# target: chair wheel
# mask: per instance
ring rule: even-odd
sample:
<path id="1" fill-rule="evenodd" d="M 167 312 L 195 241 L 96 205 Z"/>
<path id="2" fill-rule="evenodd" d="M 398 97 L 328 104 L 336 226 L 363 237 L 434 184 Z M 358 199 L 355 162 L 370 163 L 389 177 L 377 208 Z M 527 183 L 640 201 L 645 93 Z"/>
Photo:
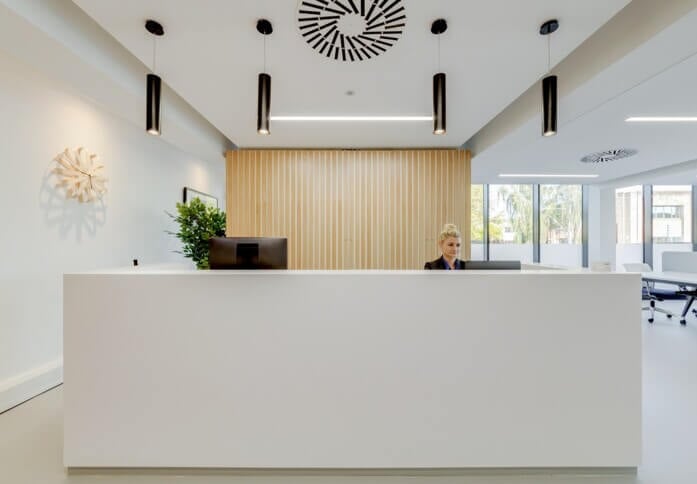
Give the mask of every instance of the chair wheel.
<path id="1" fill-rule="evenodd" d="M 686 325 L 686 321 L 685 319 L 681 319 L 680 322 L 680 324 L 684 326 Z"/>
<path id="2" fill-rule="evenodd" d="M 668 314 L 666 315 L 668 319 L 672 318 L 672 314 Z"/>
<path id="3" fill-rule="evenodd" d="M 654 321 L 654 319 L 653 318 L 649 318 L 648 321 L 649 323 L 653 323 Z"/>

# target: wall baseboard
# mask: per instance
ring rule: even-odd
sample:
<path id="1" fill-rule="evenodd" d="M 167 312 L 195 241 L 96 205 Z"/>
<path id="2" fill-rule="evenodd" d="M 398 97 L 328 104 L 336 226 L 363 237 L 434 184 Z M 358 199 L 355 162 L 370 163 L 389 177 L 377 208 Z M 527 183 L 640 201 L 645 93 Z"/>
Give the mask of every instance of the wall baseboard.
<path id="1" fill-rule="evenodd" d="M 59 358 L 48 363 L 0 382 L 0 413 L 5 411 L 51 388 L 61 383 L 63 379 L 63 359 Z"/>

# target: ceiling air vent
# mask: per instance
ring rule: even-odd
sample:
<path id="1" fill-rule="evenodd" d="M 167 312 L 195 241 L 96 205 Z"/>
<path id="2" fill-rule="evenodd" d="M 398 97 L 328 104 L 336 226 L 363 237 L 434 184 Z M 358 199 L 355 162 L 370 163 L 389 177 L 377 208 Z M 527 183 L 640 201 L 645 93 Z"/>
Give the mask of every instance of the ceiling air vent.
<path id="1" fill-rule="evenodd" d="M 303 0 L 300 5 L 298 16 L 299 31 L 307 43 L 320 54 L 332 59 L 345 62 L 362 61 L 379 55 L 395 44 L 402 35 L 406 20 L 405 9 L 402 0 Z"/>
<path id="2" fill-rule="evenodd" d="M 632 156 L 637 154 L 637 150 L 633 149 L 626 149 L 623 148 L 619 149 L 612 149 L 587 155 L 579 160 L 584 163 L 604 163 Z"/>

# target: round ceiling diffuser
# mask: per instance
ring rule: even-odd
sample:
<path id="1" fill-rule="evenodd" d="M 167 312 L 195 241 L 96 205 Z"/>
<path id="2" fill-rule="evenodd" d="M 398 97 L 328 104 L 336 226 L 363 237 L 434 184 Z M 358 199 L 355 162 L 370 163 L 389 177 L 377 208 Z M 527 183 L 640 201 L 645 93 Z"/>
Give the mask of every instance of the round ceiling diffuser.
<path id="1" fill-rule="evenodd" d="M 406 19 L 403 0 L 303 0 L 300 5 L 298 16 L 299 29 L 306 42 L 319 53 L 333 59 L 346 62 L 361 61 L 378 56 L 396 43 L 402 34 Z"/>
<path id="2" fill-rule="evenodd" d="M 583 157 L 580 161 L 586 163 L 603 163 L 629 157 L 637 154 L 637 150 L 633 149 L 619 148 L 621 149 L 612 149 L 587 155 Z"/>

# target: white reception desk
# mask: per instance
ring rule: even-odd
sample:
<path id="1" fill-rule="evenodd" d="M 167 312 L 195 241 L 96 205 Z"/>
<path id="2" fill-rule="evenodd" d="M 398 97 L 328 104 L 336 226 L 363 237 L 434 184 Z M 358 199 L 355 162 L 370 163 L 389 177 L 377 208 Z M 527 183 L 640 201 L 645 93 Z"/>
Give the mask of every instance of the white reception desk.
<path id="1" fill-rule="evenodd" d="M 64 464 L 68 467 L 298 468 L 327 469 L 637 467 L 641 454 L 641 391 L 640 274 L 563 272 L 261 271 L 160 272 L 138 269 L 64 275 L 64 375 L 65 423 Z"/>

